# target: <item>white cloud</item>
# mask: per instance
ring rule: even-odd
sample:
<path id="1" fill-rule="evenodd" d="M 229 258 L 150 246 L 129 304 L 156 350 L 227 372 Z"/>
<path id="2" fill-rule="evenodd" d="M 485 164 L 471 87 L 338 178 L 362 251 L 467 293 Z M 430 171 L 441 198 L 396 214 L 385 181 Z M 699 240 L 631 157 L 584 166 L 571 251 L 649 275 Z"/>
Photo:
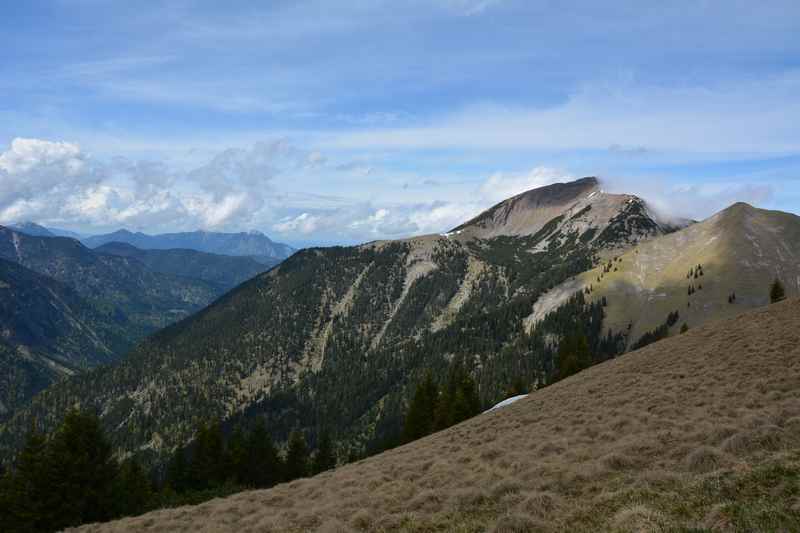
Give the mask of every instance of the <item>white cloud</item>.
<path id="1" fill-rule="evenodd" d="M 282 220 L 272 226 L 273 230 L 282 233 L 299 233 L 303 235 L 309 235 L 313 233 L 319 228 L 319 225 L 321 218 L 304 212 L 295 217 L 289 217 Z"/>
<path id="2" fill-rule="evenodd" d="M 102 169 L 93 167 L 87 163 L 86 157 L 77 144 L 62 142 L 54 142 L 35 139 L 15 138 L 8 150 L 0 154 L 0 205 L 19 202 L 20 206 L 49 192 L 58 191 L 65 193 L 88 184 L 96 183 L 103 179 Z"/>

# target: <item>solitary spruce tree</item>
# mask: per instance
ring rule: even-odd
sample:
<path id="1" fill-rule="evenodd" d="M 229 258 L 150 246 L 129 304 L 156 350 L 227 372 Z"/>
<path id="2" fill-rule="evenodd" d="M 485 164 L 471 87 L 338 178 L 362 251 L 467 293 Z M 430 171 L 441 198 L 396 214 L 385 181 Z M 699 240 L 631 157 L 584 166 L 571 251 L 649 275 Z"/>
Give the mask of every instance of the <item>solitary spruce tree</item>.
<path id="1" fill-rule="evenodd" d="M 783 285 L 779 279 L 775 278 L 770 288 L 770 299 L 771 303 L 775 303 L 784 299 L 785 299 L 785 290 Z"/>

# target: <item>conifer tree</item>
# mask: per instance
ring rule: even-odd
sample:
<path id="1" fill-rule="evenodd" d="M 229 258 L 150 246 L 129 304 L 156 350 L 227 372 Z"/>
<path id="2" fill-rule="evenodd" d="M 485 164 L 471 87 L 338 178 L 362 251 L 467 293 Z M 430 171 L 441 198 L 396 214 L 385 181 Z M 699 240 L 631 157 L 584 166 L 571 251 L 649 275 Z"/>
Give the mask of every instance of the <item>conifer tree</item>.
<path id="1" fill-rule="evenodd" d="M 113 516 L 113 484 L 117 471 L 117 464 L 112 455 L 112 448 L 105 436 L 97 416 L 76 411 L 70 411 L 48 445 L 48 467 L 52 476 L 57 480 L 48 506 L 51 513 L 60 518 L 58 527 L 108 520 Z"/>
<path id="2" fill-rule="evenodd" d="M 150 479 L 136 460 L 131 458 L 123 462 L 120 466 L 114 485 L 115 516 L 131 516 L 143 513 L 147 508 L 153 495 L 152 487 Z"/>
<path id="3" fill-rule="evenodd" d="M 408 409 L 403 430 L 403 439 L 407 442 L 415 440 L 431 433 L 434 429 L 435 422 L 439 400 L 439 390 L 430 372 L 428 372 L 417 386 L 415 392 Z"/>
<path id="4" fill-rule="evenodd" d="M 785 290 L 783 285 L 781 281 L 777 278 L 775 278 L 770 288 L 770 299 L 771 303 L 775 303 L 784 299 L 785 299 Z"/>
<path id="5" fill-rule="evenodd" d="M 51 488 L 45 437 L 32 429 L 27 436 L 25 445 L 16 459 L 14 470 L 6 473 L 0 483 L 0 531 L 48 531 L 52 519 L 46 506 Z"/>
<path id="6" fill-rule="evenodd" d="M 452 404 L 451 424 L 456 424 L 468 419 L 480 413 L 480 402 L 478 396 L 477 388 L 474 380 L 467 372 L 462 370 L 455 378 L 457 382 Z"/>
<path id="7" fill-rule="evenodd" d="M 283 468 L 278 452 L 267 430 L 263 418 L 258 418 L 255 424 L 247 437 L 246 449 L 248 476 L 245 483 L 255 488 L 265 488 L 273 486 L 281 480 Z"/>
<path id="8" fill-rule="evenodd" d="M 237 425 L 232 432 L 227 442 L 226 463 L 226 479 L 241 485 L 246 484 L 248 476 L 247 451 L 246 438 L 244 432 L 241 427 Z"/>
<path id="9" fill-rule="evenodd" d="M 588 342 L 585 335 L 581 333 L 567 335 L 560 343 L 558 351 L 558 378 L 562 379 L 591 366 L 592 362 L 592 358 L 589 349 Z"/>
<path id="10" fill-rule="evenodd" d="M 195 440 L 191 461 L 190 471 L 191 485 L 193 489 L 202 490 L 221 485 L 225 480 L 224 440 L 220 422 L 215 420 L 210 425 L 202 424 L 198 430 Z"/>
<path id="11" fill-rule="evenodd" d="M 188 490 L 190 485 L 189 472 L 189 465 L 187 459 L 187 453 L 186 448 L 180 447 L 175 450 L 167 466 L 165 485 L 176 492 L 182 492 Z"/>
<path id="12" fill-rule="evenodd" d="M 288 443 L 286 457 L 285 474 L 285 480 L 290 481 L 308 476 L 309 458 L 309 454 L 307 444 L 304 435 L 298 429 L 291 433 Z"/>
<path id="13" fill-rule="evenodd" d="M 330 435 L 327 430 L 323 430 L 320 435 L 318 445 L 312 461 L 312 474 L 316 475 L 322 472 L 332 469 L 336 467 L 336 457 Z"/>

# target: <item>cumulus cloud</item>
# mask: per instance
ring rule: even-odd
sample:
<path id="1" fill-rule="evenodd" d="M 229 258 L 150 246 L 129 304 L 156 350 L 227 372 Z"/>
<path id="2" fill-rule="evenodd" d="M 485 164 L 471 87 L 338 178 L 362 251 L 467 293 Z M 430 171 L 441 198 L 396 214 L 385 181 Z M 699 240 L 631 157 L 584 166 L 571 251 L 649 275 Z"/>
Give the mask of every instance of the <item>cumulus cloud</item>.
<path id="1" fill-rule="evenodd" d="M 17 138 L 12 141 L 10 148 L 0 155 L 0 203 L 20 202 L 20 205 L 40 198 L 42 192 L 53 191 L 60 191 L 67 193 L 81 187 L 102 181 L 105 177 L 102 169 L 90 165 L 77 144 L 65 142 L 54 142 L 35 139 Z"/>
<path id="2" fill-rule="evenodd" d="M 272 182 L 276 175 L 320 165 L 324 162 L 321 154 L 300 150 L 283 141 L 256 144 L 247 149 L 235 148 L 221 151 L 206 163 L 189 170 L 175 170 L 160 161 L 136 161 L 116 156 L 107 161 L 96 160 L 74 143 L 16 138 L 0 157 L 0 221 L 7 222 L 24 219 L 102 228 L 128 226 L 156 229 L 160 226 L 183 229 L 232 227 L 252 223 L 269 208 L 270 194 L 275 191 Z"/>

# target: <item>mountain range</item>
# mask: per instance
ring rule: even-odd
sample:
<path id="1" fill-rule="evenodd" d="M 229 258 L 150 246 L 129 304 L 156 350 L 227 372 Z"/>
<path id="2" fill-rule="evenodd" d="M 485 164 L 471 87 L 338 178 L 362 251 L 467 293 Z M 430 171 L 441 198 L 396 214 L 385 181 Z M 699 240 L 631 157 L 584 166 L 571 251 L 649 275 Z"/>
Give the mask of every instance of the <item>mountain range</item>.
<path id="1" fill-rule="evenodd" d="M 64 407 L 78 403 L 100 411 L 118 449 L 157 457 L 188 440 L 200 418 L 217 417 L 236 423 L 264 417 L 276 438 L 283 439 L 295 427 L 314 433 L 324 426 L 332 429 L 338 442 L 359 451 L 396 436 L 411 386 L 426 372 L 444 373 L 454 359 L 468 365 L 478 381 L 483 404 L 495 403 L 516 380 L 533 389 L 548 382 L 554 373 L 559 340 L 578 333 L 586 337 L 596 363 L 614 357 L 644 340 L 652 327 L 667 337 L 684 324 L 688 328 L 765 303 L 770 281 L 780 276 L 789 295 L 798 295 L 799 217 L 738 204 L 700 223 L 664 219 L 637 196 L 604 192 L 595 177 L 570 183 L 550 185 L 510 198 L 449 232 L 395 241 L 378 241 L 358 246 L 302 249 L 271 270 L 243 283 L 203 310 L 145 339 L 120 363 L 84 374 L 49 388 L 7 422 L 0 432 L 3 447 L 14 448 L 24 427 L 34 418 L 43 428 L 52 427 L 63 415 Z"/>
<path id="2" fill-rule="evenodd" d="M 139 232 L 133 232 L 123 229 L 108 234 L 96 235 L 83 238 L 82 243 L 91 248 L 96 248 L 103 245 L 114 242 L 129 244 L 141 249 L 157 250 L 170 249 L 189 249 L 214 254 L 236 256 L 250 256 L 262 261 L 273 264 L 290 256 L 296 250 L 288 245 L 272 241 L 269 237 L 258 231 L 234 233 L 226 233 L 199 231 L 150 235 Z"/>
<path id="3" fill-rule="evenodd" d="M 224 256 L 189 250 L 140 250 L 126 244 L 110 243 L 92 251 L 73 238 L 57 237 L 41 226 L 37 232 L 29 223 L 22 232 L 0 226 L 0 337 L 4 374 L 0 382 L 0 419 L 55 381 L 101 364 L 111 363 L 122 356 L 143 337 L 202 308 L 230 289 L 270 267 L 249 257 Z"/>

